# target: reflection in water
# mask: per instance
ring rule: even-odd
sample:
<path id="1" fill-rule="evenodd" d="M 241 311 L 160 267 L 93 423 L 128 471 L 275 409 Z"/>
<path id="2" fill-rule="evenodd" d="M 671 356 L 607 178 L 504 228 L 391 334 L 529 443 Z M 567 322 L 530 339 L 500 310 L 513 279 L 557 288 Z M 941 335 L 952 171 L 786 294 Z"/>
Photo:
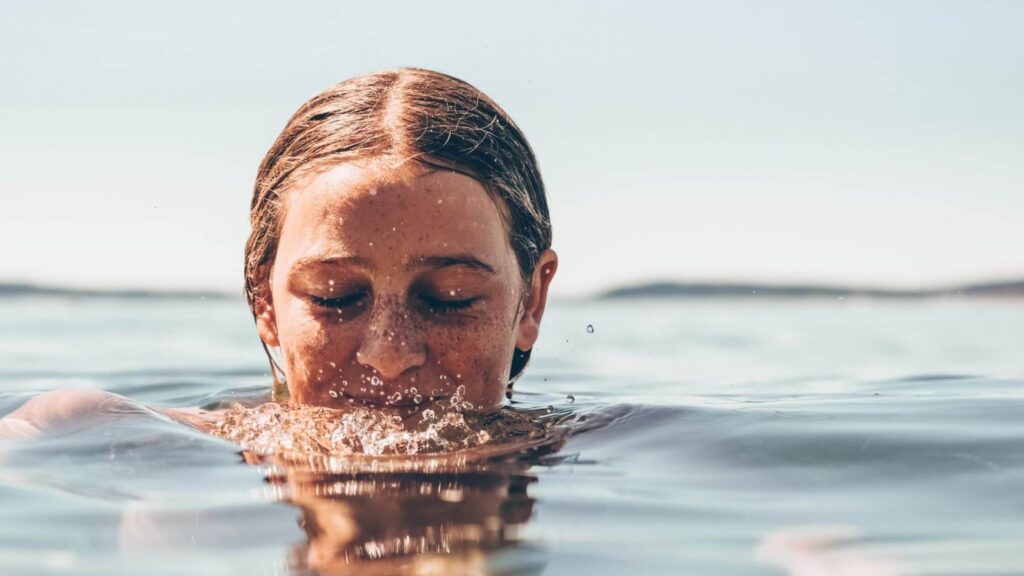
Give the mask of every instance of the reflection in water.
<path id="1" fill-rule="evenodd" d="M 531 517 L 533 504 L 526 487 L 536 478 L 510 469 L 463 473 L 295 474 L 271 479 L 287 486 L 287 500 L 302 509 L 300 523 L 309 541 L 294 548 L 290 562 L 293 569 L 309 569 L 330 573 L 365 573 L 369 570 L 390 573 L 488 573 L 484 553 L 517 546 L 516 529 Z M 510 572 L 520 574 L 536 573 L 535 565 L 527 564 Z"/>
<path id="2" fill-rule="evenodd" d="M 268 409 L 250 409 L 253 419 L 235 418 L 235 422 L 250 421 L 287 423 L 276 431 L 277 445 L 258 433 L 249 436 L 263 439 L 260 452 L 249 448 L 243 453 L 248 461 L 262 468 L 276 498 L 300 508 L 299 524 L 308 540 L 294 547 L 288 561 L 293 571 L 335 574 L 399 573 L 404 574 L 537 574 L 544 568 L 540 550 L 518 541 L 517 530 L 531 518 L 534 502 L 527 488 L 537 480 L 528 470 L 560 448 L 568 432 L 568 414 L 506 409 L 487 415 L 460 414 L 456 426 L 448 413 L 431 421 L 435 424 L 396 430 L 406 448 L 420 446 L 405 453 L 377 456 L 352 453 L 350 442 L 340 453 L 329 453 L 321 439 L 333 436 L 340 429 L 351 429 L 353 417 L 365 427 L 354 438 L 382 440 L 374 426 L 400 426 L 397 420 L 381 419 L 379 409 L 373 415 L 348 412 L 346 417 L 295 407 L 283 418 L 265 418 Z M 450 441 L 436 452 L 424 452 L 422 438 L 436 438 L 439 428 Z M 298 449 L 294 430 L 313 430 Z M 463 438 L 474 438 L 467 449 L 453 438 L 456 428 Z M 380 454 L 379 446 L 366 446 L 371 454 Z M 330 415 L 330 425 L 318 420 Z"/>

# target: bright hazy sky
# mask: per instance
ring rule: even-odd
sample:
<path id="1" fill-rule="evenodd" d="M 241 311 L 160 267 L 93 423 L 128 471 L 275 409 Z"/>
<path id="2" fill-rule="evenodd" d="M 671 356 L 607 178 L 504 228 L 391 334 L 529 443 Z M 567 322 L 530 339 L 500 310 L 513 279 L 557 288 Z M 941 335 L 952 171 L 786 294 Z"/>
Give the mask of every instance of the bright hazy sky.
<path id="1" fill-rule="evenodd" d="M 258 161 L 292 112 L 313 93 L 354 74 L 403 65 L 434 68 L 466 79 L 494 97 L 522 126 L 538 154 L 548 189 L 561 265 L 554 290 L 563 295 L 592 292 L 619 283 L 655 279 L 847 282 L 904 286 L 1024 276 L 1024 2 L 979 1 L 617 2 L 141 2 L 7 2 L 0 20 L 0 155 L 0 279 L 89 286 L 239 289 L 249 198 Z"/>

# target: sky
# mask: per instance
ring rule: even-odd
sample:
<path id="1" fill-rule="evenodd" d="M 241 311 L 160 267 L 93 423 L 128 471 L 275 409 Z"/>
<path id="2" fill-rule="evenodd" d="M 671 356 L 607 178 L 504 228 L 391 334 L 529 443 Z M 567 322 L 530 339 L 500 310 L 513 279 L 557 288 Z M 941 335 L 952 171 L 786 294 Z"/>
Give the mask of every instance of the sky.
<path id="1" fill-rule="evenodd" d="M 794 282 L 915 287 L 1024 277 L 1024 2 L 964 1 L 593 2 L 587 1 L 443 2 L 54 2 L 25 0 L 4 3 L 0 29 L 0 280 L 87 287 L 240 290 L 249 201 L 258 163 L 294 109 L 319 90 L 357 74 L 405 65 L 432 68 L 463 78 L 492 96 L 517 120 L 538 155 L 548 192 L 560 265 L 553 294 L 579 295 L 648 280 Z"/>

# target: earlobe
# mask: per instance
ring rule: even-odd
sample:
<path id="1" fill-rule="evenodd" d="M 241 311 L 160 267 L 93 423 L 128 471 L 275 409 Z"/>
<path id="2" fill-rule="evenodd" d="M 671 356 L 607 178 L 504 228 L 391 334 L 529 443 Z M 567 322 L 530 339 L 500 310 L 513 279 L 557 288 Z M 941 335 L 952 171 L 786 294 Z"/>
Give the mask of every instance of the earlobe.
<path id="1" fill-rule="evenodd" d="M 557 269 L 558 263 L 557 255 L 553 250 L 549 249 L 541 254 L 531 280 L 530 291 L 524 303 L 524 308 L 519 322 L 516 346 L 519 350 L 531 350 L 539 335 L 539 327 L 545 310 L 548 290 Z"/>
<path id="2" fill-rule="evenodd" d="M 276 325 L 276 316 L 274 312 L 273 307 L 269 302 L 262 300 L 256 306 L 255 317 L 258 335 L 267 346 L 272 348 L 280 346 Z"/>

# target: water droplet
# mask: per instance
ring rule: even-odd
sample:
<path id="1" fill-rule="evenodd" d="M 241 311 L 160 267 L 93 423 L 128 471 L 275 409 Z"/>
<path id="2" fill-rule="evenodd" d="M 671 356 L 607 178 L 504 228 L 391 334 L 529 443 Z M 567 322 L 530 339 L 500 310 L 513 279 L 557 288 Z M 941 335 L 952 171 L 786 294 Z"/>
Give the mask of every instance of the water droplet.
<path id="1" fill-rule="evenodd" d="M 415 394 L 413 398 L 413 400 L 415 404 L 419 404 L 421 403 L 423 399 L 421 395 L 417 394 Z"/>
<path id="2" fill-rule="evenodd" d="M 376 195 L 378 191 L 377 190 L 376 188 L 370 188 L 368 191 L 369 195 L 374 196 Z"/>
<path id="3" fill-rule="evenodd" d="M 382 382 L 377 376 L 373 376 L 370 380 L 370 384 L 373 386 L 379 386 L 383 383 Z"/>
<path id="4" fill-rule="evenodd" d="M 593 334 L 595 330 L 594 331 L 594 327 L 592 324 L 588 324 L 586 328 L 587 333 Z"/>
<path id="5" fill-rule="evenodd" d="M 402 394 L 398 392 L 396 392 L 387 398 L 388 402 L 393 404 L 399 402 L 402 398 Z"/>
<path id="6" fill-rule="evenodd" d="M 459 385 L 456 389 L 455 395 L 461 396 L 465 395 L 466 391 L 466 389 L 465 385 Z"/>
<path id="7" fill-rule="evenodd" d="M 338 398 L 338 394 L 336 390 L 329 390 L 329 395 L 333 398 Z"/>
<path id="8" fill-rule="evenodd" d="M 335 285 L 335 281 L 333 279 L 329 279 L 328 281 L 328 285 L 330 286 L 334 286 Z"/>
<path id="9" fill-rule="evenodd" d="M 418 392 L 417 388 L 415 387 L 410 387 L 409 389 L 409 393 L 413 394 L 417 394 Z"/>
<path id="10" fill-rule="evenodd" d="M 474 410 L 473 409 L 473 404 L 467 401 L 461 404 L 462 409 L 468 411 Z"/>
<path id="11" fill-rule="evenodd" d="M 566 398 L 569 403 L 574 403 L 575 401 L 575 397 L 573 394 L 569 394 Z"/>
<path id="12" fill-rule="evenodd" d="M 454 290 L 449 290 L 449 294 L 450 296 L 454 296 L 456 295 L 456 291 Z"/>

